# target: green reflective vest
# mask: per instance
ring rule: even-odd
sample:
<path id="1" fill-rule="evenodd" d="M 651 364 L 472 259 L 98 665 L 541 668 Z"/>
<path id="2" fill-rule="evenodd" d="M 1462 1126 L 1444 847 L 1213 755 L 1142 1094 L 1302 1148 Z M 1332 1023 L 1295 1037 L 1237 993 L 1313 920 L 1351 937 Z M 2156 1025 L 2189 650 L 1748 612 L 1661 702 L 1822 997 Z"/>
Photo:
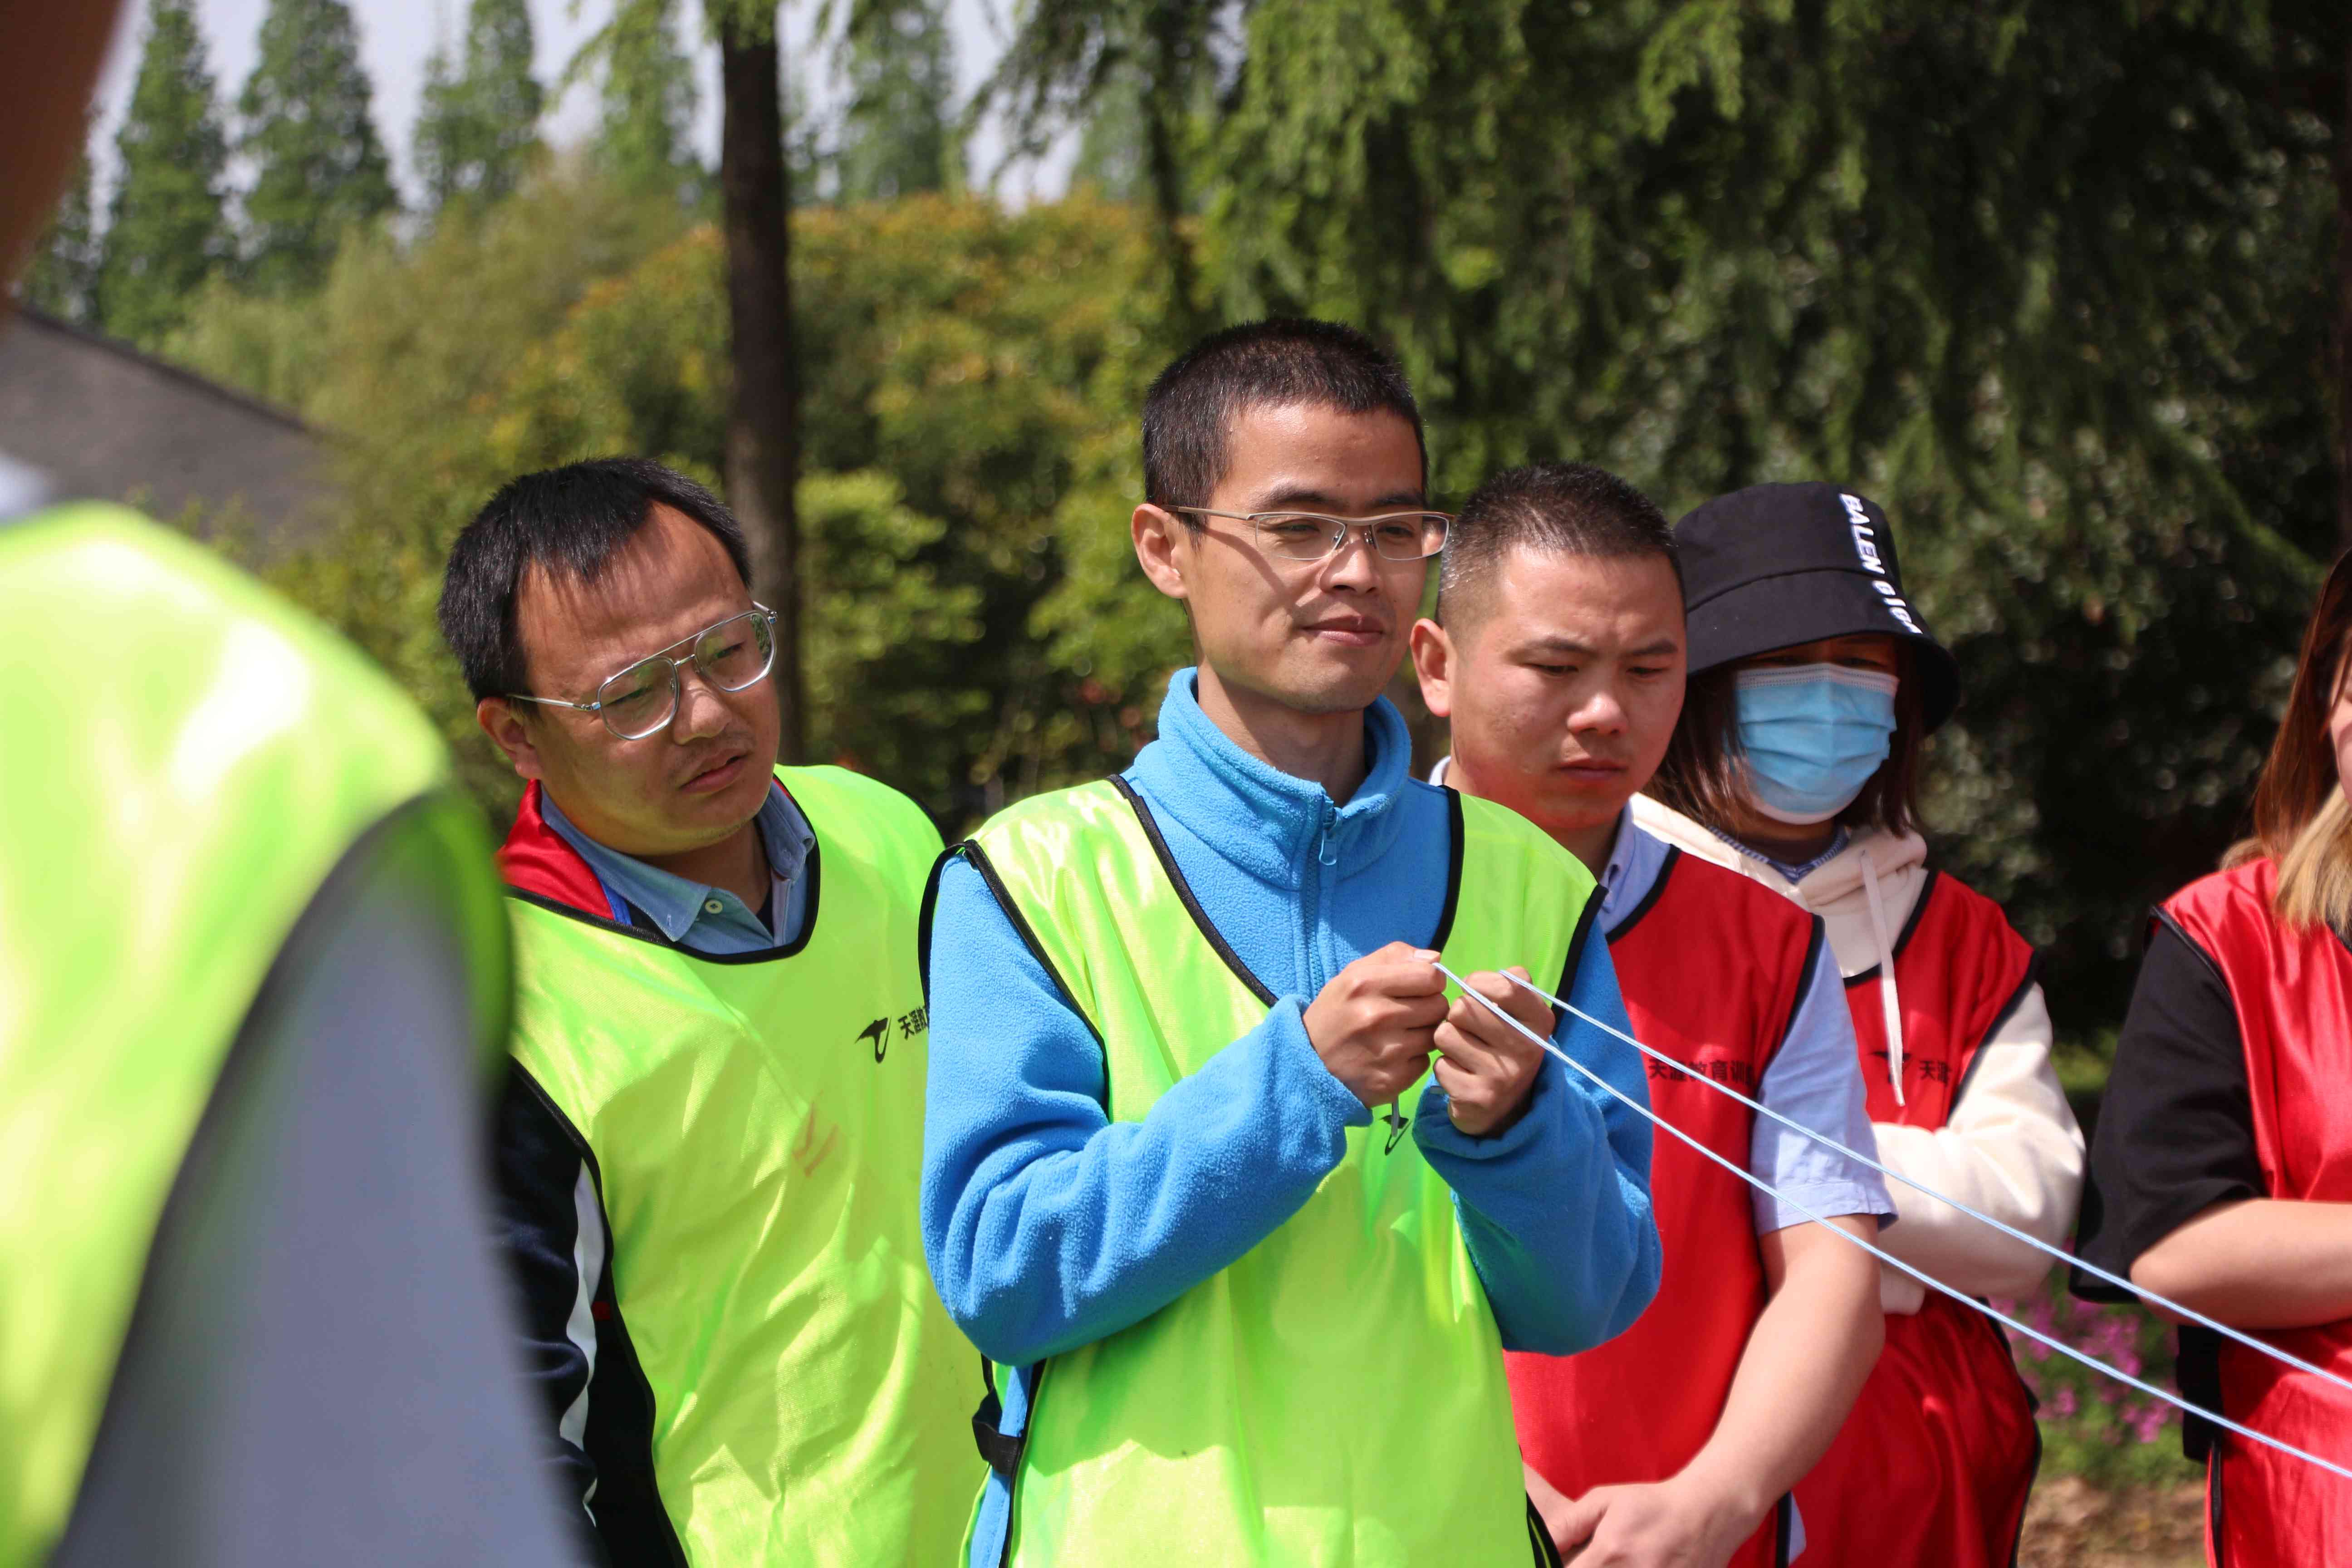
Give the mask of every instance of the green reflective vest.
<path id="1" fill-rule="evenodd" d="M 1532 1542 L 1497 1326 L 1458 1228 L 1452 1194 L 1409 1136 L 1396 1140 L 1381 1123 L 1348 1132 L 1348 1153 L 1301 1210 L 1244 1257 L 1141 1321 L 1039 1368 L 1013 1496 L 1008 1560 L 1016 1564 L 1183 1563 L 1349 1566 L 1523 1564 L 1544 1554 Z M 1103 1045 L 1111 1118 L 1139 1121 L 1172 1085 L 1263 1020 L 1275 998 L 1245 971 L 1199 910 L 1140 801 L 1109 780 L 1024 802 L 990 821 L 976 837 L 976 862 Z M 1548 985 L 1564 972 L 1593 882 L 1579 863 L 1507 809 L 1455 795 L 1454 887 L 1435 944 L 1457 973 L 1521 964 Z"/>
<path id="2" fill-rule="evenodd" d="M 676 1533 L 697 1568 L 853 1568 L 948 1561 L 977 1474 L 967 1417 L 982 1393 L 973 1352 L 948 1318 L 926 1271 L 918 1215 L 929 1025 L 917 962 L 918 910 L 940 838 L 917 806 L 887 787 L 835 767 L 777 770 L 814 833 L 803 931 L 792 947 L 771 953 L 702 957 L 572 910 L 515 898 L 516 1058 L 546 1092 L 590 1153 L 612 1239 L 614 1294 L 653 1398 L 655 1479 Z"/>
<path id="3" fill-rule="evenodd" d="M 368 829 L 422 796 L 438 831 L 464 839 L 488 890 L 488 848 L 467 806 L 445 795 L 446 755 L 422 713 L 357 651 L 200 547 L 121 508 L 84 504 L 0 526 L 0 1566 L 39 1561 L 51 1548 L 77 1494 L 160 1215 L 228 1052 L 270 964 L 328 874 Z"/>

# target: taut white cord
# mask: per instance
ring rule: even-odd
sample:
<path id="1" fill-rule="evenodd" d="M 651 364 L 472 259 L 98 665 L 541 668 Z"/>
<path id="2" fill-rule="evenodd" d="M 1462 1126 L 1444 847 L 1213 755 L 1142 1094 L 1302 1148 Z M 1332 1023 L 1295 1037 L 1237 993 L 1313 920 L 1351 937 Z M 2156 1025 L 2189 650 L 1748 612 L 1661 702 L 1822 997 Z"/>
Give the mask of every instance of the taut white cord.
<path id="1" fill-rule="evenodd" d="M 2352 1471 L 2288 1443 L 2246 1426 L 2107 1364 L 2052 1336 L 2012 1319 L 1945 1284 L 1830 1221 L 1664 1120 L 1512 1016 L 1439 961 L 1434 966 L 1472 999 L 1606 1093 L 1738 1178 L 1791 1207 L 1822 1228 L 1931 1289 L 2088 1367 L 2226 1430 L 2302 1460 L 2350 1481 Z M 1568 1011 L 1654 1056 L 1656 1052 L 1580 1010 L 1569 1006 Z M 1533 984 L 1507 976 L 1537 994 L 1550 997 Z"/>
<path id="2" fill-rule="evenodd" d="M 2351 1381 L 2068 1253 L 1903 1173 L 1723 1084 L 1549 993 L 1529 981 L 1507 973 L 1503 976 L 1538 997 L 1782 1126 L 1852 1159 L 1887 1178 L 1947 1205 L 1978 1221 L 2053 1258 L 2270 1358 L 2352 1392 Z"/>

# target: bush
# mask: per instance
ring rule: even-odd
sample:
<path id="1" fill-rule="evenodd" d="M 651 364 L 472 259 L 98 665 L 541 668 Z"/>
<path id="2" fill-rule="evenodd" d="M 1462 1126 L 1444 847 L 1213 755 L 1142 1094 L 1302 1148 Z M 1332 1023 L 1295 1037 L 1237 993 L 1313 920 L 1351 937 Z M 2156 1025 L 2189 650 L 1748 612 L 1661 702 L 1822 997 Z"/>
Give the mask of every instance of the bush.
<path id="1" fill-rule="evenodd" d="M 2040 1479 L 2075 1475 L 2104 1488 L 2178 1483 L 2197 1479 L 2202 1468 L 2180 1456 L 2180 1416 L 2177 1408 L 2082 1364 L 2026 1336 L 2006 1330 L 2023 1380 L 2036 1396 L 2043 1449 Z M 2082 1302 L 2068 1294 L 2063 1272 L 2054 1276 L 2043 1293 L 2023 1303 L 1995 1299 L 1993 1307 L 2119 1370 L 2162 1387 L 2173 1381 L 2174 1340 L 2171 1328 L 2140 1307 L 2108 1307 Z"/>
<path id="2" fill-rule="evenodd" d="M 910 793 L 952 831 L 1015 796 L 1119 766 L 1147 737 L 1164 674 L 1184 659 L 1182 617 L 1139 580 L 1128 552 L 1126 518 L 1140 483 L 1133 420 L 1146 380 L 1169 356 L 1161 261 L 1136 214 L 1085 195 L 1010 213 L 980 197 L 928 196 L 794 214 L 793 288 L 803 383 L 802 516 L 812 758 L 849 762 Z M 196 368 L 288 400 L 339 437 L 346 515 L 330 538 L 263 569 L 282 589 L 352 636 L 426 704 L 457 750 L 466 780 L 495 812 L 510 806 L 519 786 L 478 729 L 431 616 L 448 542 L 501 480 L 516 473 L 615 451 L 651 456 L 715 485 L 722 465 L 729 369 L 721 242 L 667 203 L 634 202 L 583 178 L 553 181 L 485 211 L 457 210 L 412 249 L 381 237 L 348 246 L 323 293 L 303 300 L 252 300 L 221 289 L 205 297 L 175 347 Z"/>

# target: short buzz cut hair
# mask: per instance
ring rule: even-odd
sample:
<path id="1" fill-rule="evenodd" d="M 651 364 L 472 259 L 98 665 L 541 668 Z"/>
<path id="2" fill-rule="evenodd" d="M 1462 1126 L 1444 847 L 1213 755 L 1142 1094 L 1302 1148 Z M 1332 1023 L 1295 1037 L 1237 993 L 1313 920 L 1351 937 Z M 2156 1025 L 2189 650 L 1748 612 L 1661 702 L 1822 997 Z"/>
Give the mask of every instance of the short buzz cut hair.
<path id="1" fill-rule="evenodd" d="M 1160 374 L 1146 394 L 1141 419 L 1145 500 L 1164 509 L 1205 506 L 1228 468 L 1228 427 L 1238 414 L 1252 407 L 1322 405 L 1350 414 L 1391 412 L 1411 425 L 1420 455 L 1423 486 L 1427 479 L 1426 442 L 1420 413 L 1406 377 L 1395 360 L 1361 331 L 1345 325 L 1307 319 L 1273 318 L 1231 327 L 1204 337 Z"/>
<path id="2" fill-rule="evenodd" d="M 751 580 L 751 559 L 741 527 L 728 508 L 704 486 L 645 458 L 608 458 L 574 463 L 516 478 L 503 485 L 460 533 L 451 548 L 438 605 L 438 624 L 476 700 L 525 692 L 530 679 L 516 613 L 521 584 L 532 564 L 575 582 L 593 583 L 651 518 L 656 504 L 666 505 L 691 519 L 719 540 L 747 587 Z"/>
<path id="3" fill-rule="evenodd" d="M 1445 624 L 1449 606 L 1458 621 L 1470 600 L 1484 595 L 1513 550 L 1524 546 L 1546 552 L 1599 558 L 1656 557 L 1666 559 L 1681 586 L 1681 567 L 1672 527 L 1657 505 L 1628 481 L 1594 465 L 1552 461 L 1516 467 L 1493 475 L 1473 493 L 1452 525 L 1439 571 L 1438 619 Z"/>

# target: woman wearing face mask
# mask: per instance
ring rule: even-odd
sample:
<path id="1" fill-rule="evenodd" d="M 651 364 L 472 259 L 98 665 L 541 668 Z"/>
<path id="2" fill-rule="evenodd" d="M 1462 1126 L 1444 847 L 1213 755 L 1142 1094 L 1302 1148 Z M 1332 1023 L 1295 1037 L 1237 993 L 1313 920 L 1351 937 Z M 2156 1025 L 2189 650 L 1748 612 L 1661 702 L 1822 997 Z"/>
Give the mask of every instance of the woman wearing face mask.
<path id="1" fill-rule="evenodd" d="M 2231 852 L 2223 870 L 2193 882 L 2156 910 L 2098 1126 L 2080 1254 L 2096 1264 L 2344 1378 L 2352 1378 L 2352 816 L 2344 790 L 2352 774 L 2352 691 L 2345 652 L 2352 640 L 2352 557 L 2332 571 L 2306 634 L 2284 721 L 2253 798 L 2254 836 Z M 2208 1554 L 2215 1564 L 2311 1568 L 2342 1561 L 2352 1537 L 2352 1484 L 2193 1419 L 2183 1431 L 2184 1448 L 2208 1463 Z M 2236 1422 L 2341 1464 L 2352 1464 L 2352 1394 L 2195 1326 L 2181 1327 L 2178 1373 L 2184 1394 Z M 2122 1294 L 2077 1274 L 2077 1291 L 2101 1300 Z"/>
<path id="2" fill-rule="evenodd" d="M 1958 704 L 1958 668 L 1904 593 L 1890 529 L 1873 502 L 1825 483 L 1752 487 L 1700 506 L 1675 528 L 1685 569 L 1691 680 L 1676 737 L 1634 820 L 1682 848 L 1759 880 L 1822 916 L 1846 986 L 1879 1156 L 1890 1168 L 2054 1245 L 2072 1228 L 2083 1178 L 2084 1142 L 2051 1065 L 2052 1029 L 2031 950 L 1991 901 L 1927 865 L 1916 807 L 1923 744 Z M 2000 1331 L 1987 1320 L 1894 1269 L 1881 1269 L 1886 1347 L 1833 1446 L 1796 1490 L 1812 1562 L 1883 1568 L 2011 1563 L 2040 1449 L 2031 1404 Z M 1888 1252 L 1969 1296 L 2028 1294 L 2047 1276 L 2046 1256 L 1906 1186 L 1889 1184 L 1899 1215 L 1880 1243 Z"/>

